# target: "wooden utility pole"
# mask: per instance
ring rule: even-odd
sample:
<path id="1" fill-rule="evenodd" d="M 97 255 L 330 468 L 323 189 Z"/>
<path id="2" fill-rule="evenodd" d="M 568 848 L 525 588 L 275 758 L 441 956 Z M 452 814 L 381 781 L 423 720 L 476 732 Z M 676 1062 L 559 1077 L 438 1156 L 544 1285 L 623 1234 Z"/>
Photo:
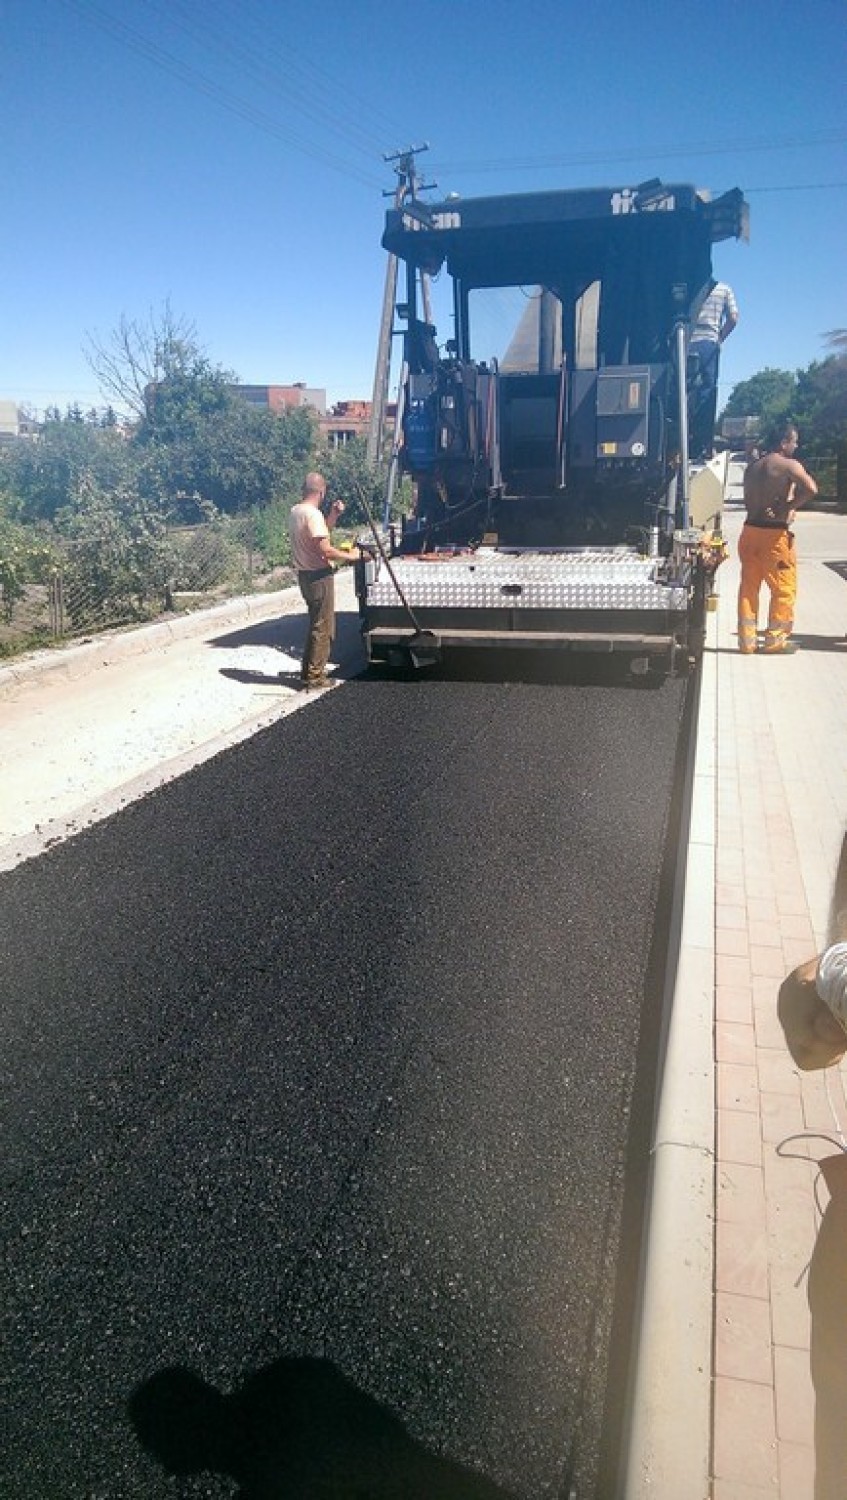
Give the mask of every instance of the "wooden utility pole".
<path id="1" fill-rule="evenodd" d="M 366 453 L 368 464 L 375 467 L 381 453 L 390 374 L 391 350 L 397 282 L 397 257 L 389 253 L 387 266 L 373 389 L 370 425 Z M 415 165 L 415 154 L 428 149 L 428 143 L 423 143 L 400 152 L 384 155 L 384 161 L 396 161 L 397 186 L 394 192 L 394 208 L 399 209 L 427 185 L 418 182 Z"/>

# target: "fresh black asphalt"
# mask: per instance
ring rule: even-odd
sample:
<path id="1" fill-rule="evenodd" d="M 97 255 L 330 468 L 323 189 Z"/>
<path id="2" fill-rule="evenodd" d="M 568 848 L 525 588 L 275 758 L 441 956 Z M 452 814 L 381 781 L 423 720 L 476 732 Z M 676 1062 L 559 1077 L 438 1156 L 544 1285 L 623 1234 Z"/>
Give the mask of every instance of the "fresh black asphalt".
<path id="1" fill-rule="evenodd" d="M 646 1086 L 636 1071 L 661 868 L 686 686 L 669 681 L 656 692 L 596 681 L 464 680 L 445 674 L 416 681 L 356 680 L 0 879 L 4 1088 L 4 1436 L 0 1467 L 3 1500 L 150 1500 L 172 1496 L 364 1500 L 533 1500 L 602 1497 L 608 1466 L 600 1431 L 617 1408 L 607 1381 L 621 1250 L 622 1192 L 632 1152 L 633 1093 Z"/>

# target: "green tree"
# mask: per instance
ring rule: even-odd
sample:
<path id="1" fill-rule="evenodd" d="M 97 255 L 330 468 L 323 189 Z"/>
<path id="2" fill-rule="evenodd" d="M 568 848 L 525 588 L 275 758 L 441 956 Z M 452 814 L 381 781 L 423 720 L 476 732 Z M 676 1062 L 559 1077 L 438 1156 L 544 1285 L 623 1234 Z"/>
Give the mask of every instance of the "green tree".
<path id="1" fill-rule="evenodd" d="M 748 379 L 737 384 L 732 391 L 721 417 L 735 417 L 756 416 L 760 418 L 763 433 L 786 418 L 792 413 L 797 387 L 796 376 L 792 372 L 771 367 L 767 367 Z"/>
<path id="2" fill-rule="evenodd" d="M 175 315 L 167 300 L 158 313 L 150 311 L 146 320 L 130 319 L 122 315 L 116 328 L 104 339 L 89 334 L 85 354 L 102 392 L 122 410 L 127 411 L 139 420 L 148 415 L 148 395 L 164 381 L 185 372 L 203 354 L 193 323 Z"/>
<path id="3" fill-rule="evenodd" d="M 231 513 L 278 501 L 290 493 L 310 464 L 317 436 L 314 414 L 304 408 L 278 416 L 251 406 L 239 395 L 233 374 L 208 361 L 191 322 L 175 317 L 168 303 L 144 322 L 124 318 L 105 342 L 89 339 L 88 360 L 105 394 L 137 417 L 136 438 L 143 491 L 177 519 L 194 520 L 202 508 Z"/>
<path id="4" fill-rule="evenodd" d="M 164 380 L 149 397 L 147 414 L 138 427 L 137 439 L 148 493 L 155 494 L 163 505 L 182 519 L 192 519 L 185 509 L 186 497 L 195 509 L 197 500 L 229 514 L 272 503 L 292 494 L 303 470 L 308 467 L 316 444 L 315 417 L 307 408 L 277 415 L 251 406 L 234 390 L 228 373 L 212 367 L 200 356 L 187 369 Z"/>
<path id="5" fill-rule="evenodd" d="M 804 450 L 820 455 L 830 455 L 847 441 L 847 353 L 813 363 L 798 373 L 796 397 L 792 413 L 801 432 Z"/>
<path id="6" fill-rule="evenodd" d="M 56 530 L 67 543 L 62 567 L 66 605 L 75 626 L 99 621 L 138 620 L 146 618 L 161 608 L 166 596 L 174 562 L 171 542 L 161 510 L 125 481 L 105 491 L 89 476 L 84 477 L 74 505 L 56 515 Z"/>
<path id="7" fill-rule="evenodd" d="M 365 526 L 368 519 L 360 497 L 364 496 L 376 520 L 381 523 L 384 508 L 387 478 L 386 466 L 382 464 L 372 467 L 366 457 L 367 444 L 364 438 L 356 437 L 339 448 L 327 450 L 318 462 L 325 477 L 330 497 L 340 498 L 345 504 L 344 526 Z"/>
<path id="8" fill-rule="evenodd" d="M 52 521 L 60 510 L 73 508 L 86 484 L 94 484 L 105 492 L 132 481 L 137 468 L 133 447 L 118 428 L 93 425 L 70 415 L 64 420 L 58 414 L 46 421 L 37 439 L 21 438 L 0 451 L 0 492 L 5 496 L 7 512 L 25 523 Z"/>

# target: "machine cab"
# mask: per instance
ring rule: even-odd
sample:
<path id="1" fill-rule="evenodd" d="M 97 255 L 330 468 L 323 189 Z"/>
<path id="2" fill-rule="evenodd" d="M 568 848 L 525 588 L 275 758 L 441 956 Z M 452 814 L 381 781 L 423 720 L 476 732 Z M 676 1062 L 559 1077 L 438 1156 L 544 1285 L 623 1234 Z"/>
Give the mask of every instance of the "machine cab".
<path id="1" fill-rule="evenodd" d="M 414 202 L 388 213 L 383 245 L 406 264 L 405 334 L 401 466 L 417 485 L 416 517 L 409 529 L 409 546 L 466 543 L 486 533 L 514 546 L 566 546 L 625 541 L 632 530 L 658 524 L 669 535 L 676 521 L 675 476 L 686 445 L 687 399 L 680 399 L 679 365 L 686 345 L 677 336 L 711 283 L 711 246 L 714 240 L 746 233 L 746 204 L 737 189 L 712 203 L 690 186 L 651 183 L 640 186 L 450 201 L 440 206 Z M 445 268 L 452 287 L 451 329 L 441 330 L 419 315 L 429 277 Z"/>

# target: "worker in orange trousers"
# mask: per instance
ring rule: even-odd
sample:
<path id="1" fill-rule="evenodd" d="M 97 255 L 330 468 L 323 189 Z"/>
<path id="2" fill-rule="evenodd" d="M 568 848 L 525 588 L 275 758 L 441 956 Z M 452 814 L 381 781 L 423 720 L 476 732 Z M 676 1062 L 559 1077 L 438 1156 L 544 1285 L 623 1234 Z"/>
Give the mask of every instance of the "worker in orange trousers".
<path id="1" fill-rule="evenodd" d="M 797 582 L 795 542 L 791 527 L 797 508 L 817 494 L 817 484 L 793 455 L 800 441 L 796 427 L 789 423 L 779 433 L 771 450 L 746 468 L 744 483 L 744 496 L 747 516 L 739 541 L 741 573 L 738 601 L 738 646 L 743 655 L 756 652 L 759 595 L 763 584 L 768 587 L 770 598 L 768 621 L 763 650 L 768 654 L 782 653 L 790 649 L 790 637 L 793 629 Z"/>

